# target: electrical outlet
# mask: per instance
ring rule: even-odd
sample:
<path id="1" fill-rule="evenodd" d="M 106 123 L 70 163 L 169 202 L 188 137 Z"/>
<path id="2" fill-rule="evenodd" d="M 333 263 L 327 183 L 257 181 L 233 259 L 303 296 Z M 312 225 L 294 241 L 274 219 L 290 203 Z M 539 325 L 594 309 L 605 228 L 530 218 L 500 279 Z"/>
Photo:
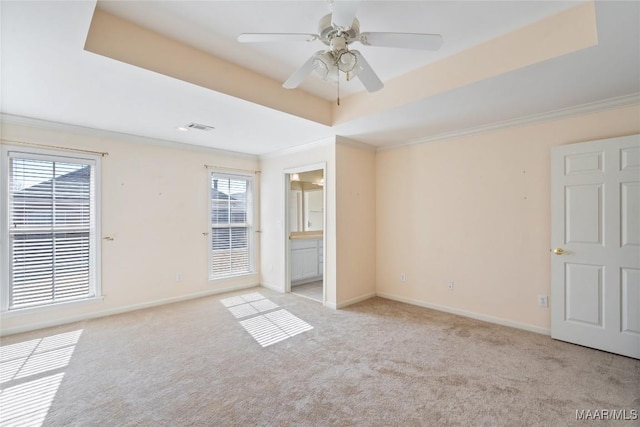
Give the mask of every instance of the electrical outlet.
<path id="1" fill-rule="evenodd" d="M 176 274 L 176 281 L 180 282 L 181 281 L 183 280 L 183 274 L 180 272 Z"/>
<path id="2" fill-rule="evenodd" d="M 400 281 L 402 282 L 406 282 L 407 279 L 406 274 L 407 273 L 401 273 L 400 277 Z"/>
<path id="3" fill-rule="evenodd" d="M 454 289 L 454 283 L 453 281 L 449 281 L 447 285 L 449 291 L 453 291 Z"/>
<path id="4" fill-rule="evenodd" d="M 543 307 L 544 308 L 548 307 L 548 296 L 544 295 L 538 295 L 538 303 L 539 307 Z"/>

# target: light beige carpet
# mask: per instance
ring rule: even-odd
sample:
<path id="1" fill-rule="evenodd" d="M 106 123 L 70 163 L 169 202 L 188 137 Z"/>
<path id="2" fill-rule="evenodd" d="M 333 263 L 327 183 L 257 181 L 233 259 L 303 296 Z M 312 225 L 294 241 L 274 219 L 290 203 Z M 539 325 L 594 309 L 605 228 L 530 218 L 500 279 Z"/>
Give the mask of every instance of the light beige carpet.
<path id="1" fill-rule="evenodd" d="M 549 426 L 585 425 L 585 421 L 576 421 L 576 410 L 640 410 L 640 361 L 552 340 L 548 337 L 378 298 L 335 311 L 291 294 L 281 294 L 258 288 L 7 337 L 2 340 L 2 422 L 24 421 L 28 410 L 33 424 L 49 426 L 429 426 L 526 425 Z M 256 325 L 263 325 L 265 333 L 281 338 L 263 347 L 249 332 Z M 593 425 L 638 425 L 636 421 L 591 421 Z"/>

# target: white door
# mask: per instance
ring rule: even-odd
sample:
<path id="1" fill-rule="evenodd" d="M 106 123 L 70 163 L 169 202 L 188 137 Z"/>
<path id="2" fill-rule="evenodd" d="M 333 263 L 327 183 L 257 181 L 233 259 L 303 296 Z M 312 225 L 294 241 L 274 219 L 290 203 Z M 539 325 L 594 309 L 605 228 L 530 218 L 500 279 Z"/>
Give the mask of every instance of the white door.
<path id="1" fill-rule="evenodd" d="M 552 151 L 551 187 L 552 241 L 551 265 L 552 273 L 552 317 L 551 332 L 553 338 L 640 359 L 640 135 L 629 136 L 556 147 Z"/>

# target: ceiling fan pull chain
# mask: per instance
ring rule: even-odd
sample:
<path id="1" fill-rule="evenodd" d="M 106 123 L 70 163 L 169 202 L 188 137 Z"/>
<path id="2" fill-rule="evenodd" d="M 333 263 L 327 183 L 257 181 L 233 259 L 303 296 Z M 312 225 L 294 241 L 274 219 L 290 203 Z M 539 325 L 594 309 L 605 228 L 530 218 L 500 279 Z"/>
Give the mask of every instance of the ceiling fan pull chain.
<path id="1" fill-rule="evenodd" d="M 338 72 L 337 85 L 337 105 L 340 106 L 340 85 L 339 83 L 340 79 L 340 75 Z"/>

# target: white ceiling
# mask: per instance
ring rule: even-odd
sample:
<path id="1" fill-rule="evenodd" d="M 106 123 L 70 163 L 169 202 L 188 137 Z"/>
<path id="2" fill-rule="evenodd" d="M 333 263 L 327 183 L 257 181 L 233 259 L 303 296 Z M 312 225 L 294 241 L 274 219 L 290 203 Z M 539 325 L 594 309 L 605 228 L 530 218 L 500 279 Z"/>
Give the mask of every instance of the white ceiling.
<path id="1" fill-rule="evenodd" d="M 145 1 L 98 1 L 100 8 L 175 39 L 281 81 L 285 80 L 315 52 L 326 47 L 322 42 L 266 43 L 241 44 L 236 41 L 240 33 L 306 33 L 317 34 L 318 20 L 330 12 L 327 1 L 173 1 L 167 2 Z M 576 5 L 575 1 L 454 2 L 434 1 L 364 1 L 359 4 L 357 14 L 362 31 L 434 33 L 443 34 L 445 41 L 444 47 L 437 52 L 369 47 L 358 44 L 353 46 L 363 53 L 381 79 L 385 81 L 508 32 Z M 301 88 L 329 100 L 336 99 L 336 86 L 313 75 Z M 340 87 L 342 96 L 365 90 L 356 78 Z"/>
<path id="2" fill-rule="evenodd" d="M 96 4 L 92 2 L 16 2 L 3 0 L 0 4 L 1 20 L 1 110 L 4 115 L 20 116 L 159 139 L 254 154 L 264 154 L 307 143 L 337 134 L 379 147 L 392 146 L 435 136 L 640 92 L 640 2 L 597 2 L 598 45 L 414 102 L 330 127 L 85 51 L 84 44 Z M 150 29 L 283 82 L 305 60 L 324 45 L 304 43 L 268 44 L 239 44 L 235 39 L 242 32 L 292 32 L 315 33 L 318 19 L 329 11 L 324 1 L 182 1 L 100 2 L 100 8 Z M 438 52 L 366 47 L 358 47 L 384 82 L 578 4 L 570 1 L 463 1 L 364 1 L 357 10 L 362 31 L 386 31 L 442 33 L 445 45 Z M 336 86 L 312 77 L 300 88 L 323 98 L 335 100 Z M 213 132 L 177 132 L 176 127 L 193 121 L 216 127 Z M 363 90 L 359 83 L 353 81 L 340 87 L 343 96 Z"/>

